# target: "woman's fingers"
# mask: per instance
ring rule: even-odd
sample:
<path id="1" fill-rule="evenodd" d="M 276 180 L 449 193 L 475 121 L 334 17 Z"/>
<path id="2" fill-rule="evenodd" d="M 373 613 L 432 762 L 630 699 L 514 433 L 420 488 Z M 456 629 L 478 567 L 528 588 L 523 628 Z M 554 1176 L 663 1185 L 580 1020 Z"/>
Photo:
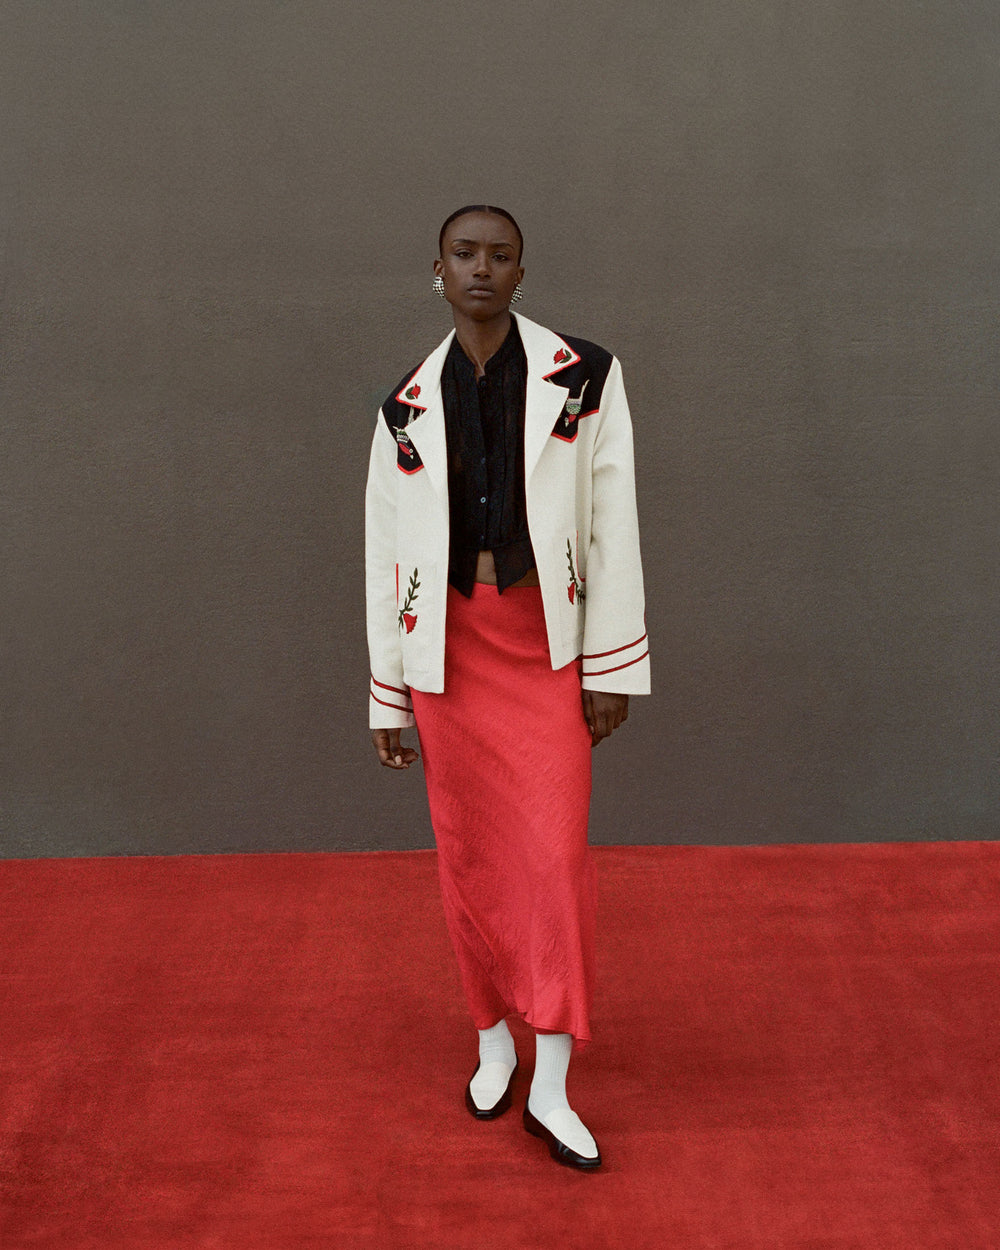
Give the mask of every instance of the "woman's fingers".
<path id="1" fill-rule="evenodd" d="M 628 715 L 628 696 L 622 694 L 583 690 L 582 695 L 583 714 L 592 738 L 592 746 L 596 746 L 624 723 Z"/>
<path id="2" fill-rule="evenodd" d="M 592 745 L 596 745 L 593 740 L 596 730 L 595 714 L 594 710 L 592 692 L 587 689 L 581 689 L 581 695 L 582 709 L 585 722 L 592 739 Z"/>
<path id="3" fill-rule="evenodd" d="M 375 729 L 371 735 L 373 744 L 381 764 L 390 767 L 394 766 L 394 748 L 397 755 L 399 751 L 399 737 L 398 730 L 395 734 L 394 744 L 389 730 Z"/>
<path id="4" fill-rule="evenodd" d="M 376 729 L 372 731 L 372 741 L 380 762 L 384 766 L 395 769 L 406 769 L 412 763 L 419 758 L 417 751 L 412 748 L 403 746 L 400 741 L 400 731 L 397 727 L 393 729 Z"/>

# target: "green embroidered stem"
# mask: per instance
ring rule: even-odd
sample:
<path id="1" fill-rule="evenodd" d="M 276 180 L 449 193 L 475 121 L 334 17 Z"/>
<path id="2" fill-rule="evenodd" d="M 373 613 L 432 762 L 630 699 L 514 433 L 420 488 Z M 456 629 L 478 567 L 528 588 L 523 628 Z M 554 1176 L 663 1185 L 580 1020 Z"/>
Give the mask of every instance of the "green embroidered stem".
<path id="1" fill-rule="evenodd" d="M 577 600 L 582 601 L 586 598 L 586 593 L 581 583 L 578 579 L 575 568 L 572 551 L 571 541 L 567 538 L 567 552 L 570 581 L 574 589 L 574 592 Z"/>
<path id="2" fill-rule="evenodd" d="M 398 627 L 401 631 L 404 627 L 404 613 L 410 612 L 409 611 L 418 597 L 418 589 L 420 585 L 418 578 L 418 569 L 415 568 L 410 579 L 406 597 L 402 607 L 398 610 L 397 619 Z"/>

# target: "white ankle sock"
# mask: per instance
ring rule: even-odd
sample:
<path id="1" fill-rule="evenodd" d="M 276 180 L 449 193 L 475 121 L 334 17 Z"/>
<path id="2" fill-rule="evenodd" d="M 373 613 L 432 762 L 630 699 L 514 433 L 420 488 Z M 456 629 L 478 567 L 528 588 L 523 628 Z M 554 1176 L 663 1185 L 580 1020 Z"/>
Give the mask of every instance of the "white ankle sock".
<path id="1" fill-rule="evenodd" d="M 479 1068 L 470 1084 L 470 1091 L 477 1107 L 484 1111 L 494 1106 L 506 1089 L 517 1060 L 514 1042 L 504 1019 L 491 1029 L 479 1031 Z"/>
<path id="2" fill-rule="evenodd" d="M 570 1034 L 536 1034 L 536 1067 L 529 1094 L 528 1107 L 532 1115 L 569 1148 L 585 1158 L 594 1158 L 600 1153 L 592 1136 L 569 1105 L 565 1087 L 573 1040 Z"/>

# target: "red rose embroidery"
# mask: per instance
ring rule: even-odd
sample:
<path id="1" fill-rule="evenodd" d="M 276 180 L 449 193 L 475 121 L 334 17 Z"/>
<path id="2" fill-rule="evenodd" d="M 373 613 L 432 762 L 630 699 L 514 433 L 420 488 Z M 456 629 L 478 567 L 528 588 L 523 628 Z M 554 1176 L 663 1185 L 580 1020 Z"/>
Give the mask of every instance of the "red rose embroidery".
<path id="1" fill-rule="evenodd" d="M 404 612 L 402 617 L 407 635 L 412 632 L 416 624 L 417 618 L 416 614 Z"/>
<path id="2" fill-rule="evenodd" d="M 554 363 L 559 364 L 564 363 L 572 358 L 571 353 L 564 348 L 556 352 L 553 358 Z"/>
<path id="3" fill-rule="evenodd" d="M 572 605 L 575 601 L 575 584 L 570 583 L 568 587 L 568 595 L 569 601 Z"/>

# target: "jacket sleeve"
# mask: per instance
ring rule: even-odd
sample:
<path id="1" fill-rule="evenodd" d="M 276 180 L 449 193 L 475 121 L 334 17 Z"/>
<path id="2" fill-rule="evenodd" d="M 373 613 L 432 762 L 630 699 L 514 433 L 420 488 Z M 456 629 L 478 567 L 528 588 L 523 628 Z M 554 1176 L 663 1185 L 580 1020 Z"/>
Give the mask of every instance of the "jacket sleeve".
<path id="1" fill-rule="evenodd" d="M 398 625 L 396 536 L 397 532 L 396 503 L 397 446 L 380 412 L 373 440 L 366 493 L 366 584 L 367 630 L 371 672 L 369 708 L 371 728 L 404 728 L 415 724 L 409 691 L 403 679 L 402 649 Z"/>
<path id="2" fill-rule="evenodd" d="M 635 489 L 632 429 L 619 361 L 613 360 L 602 395 L 592 463 L 593 485 L 592 529 L 587 561 L 582 684 L 585 689 L 623 694 L 648 694 L 650 690 L 649 650 L 646 630 Z"/>

